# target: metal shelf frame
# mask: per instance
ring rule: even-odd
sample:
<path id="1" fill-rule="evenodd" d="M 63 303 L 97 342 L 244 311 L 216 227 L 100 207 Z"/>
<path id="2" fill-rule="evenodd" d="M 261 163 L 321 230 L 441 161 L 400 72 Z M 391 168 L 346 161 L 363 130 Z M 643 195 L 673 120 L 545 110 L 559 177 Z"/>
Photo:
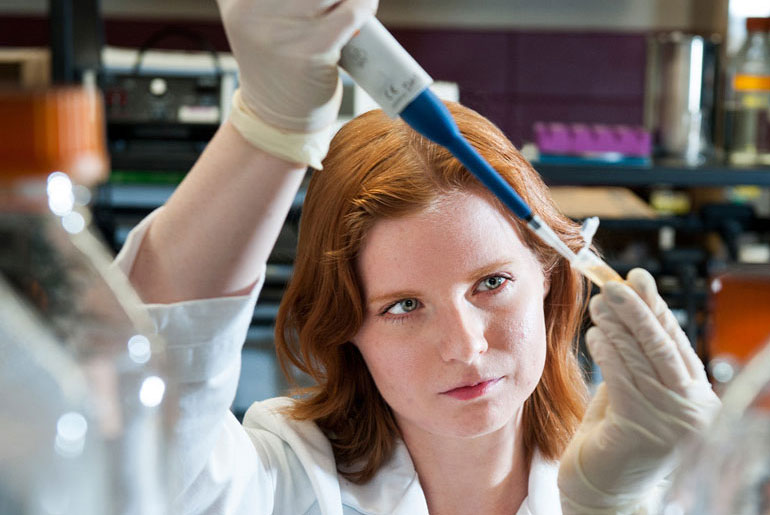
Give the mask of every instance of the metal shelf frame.
<path id="1" fill-rule="evenodd" d="M 569 165 L 557 165 L 532 162 L 533 166 L 541 175 L 546 183 L 551 186 L 619 186 L 642 187 L 668 186 L 677 187 L 699 187 L 753 185 L 770 187 L 770 167 L 753 167 L 747 168 L 735 167 L 723 164 L 709 164 L 693 167 L 663 164 L 657 164 L 647 167 L 623 166 Z"/>

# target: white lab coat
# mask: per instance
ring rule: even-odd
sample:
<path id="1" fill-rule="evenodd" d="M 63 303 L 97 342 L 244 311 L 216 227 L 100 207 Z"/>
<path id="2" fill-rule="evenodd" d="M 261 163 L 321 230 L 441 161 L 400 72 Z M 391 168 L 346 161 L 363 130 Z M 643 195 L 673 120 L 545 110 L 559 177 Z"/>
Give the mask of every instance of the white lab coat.
<path id="1" fill-rule="evenodd" d="M 425 497 L 409 454 L 403 442 L 398 446 L 392 459 L 365 485 L 356 485 L 338 475 L 330 443 L 314 423 L 291 420 L 278 410 L 293 401 L 289 398 L 280 398 L 254 403 L 247 412 L 242 427 L 229 410 L 236 389 L 240 371 L 240 354 L 260 287 L 261 281 L 249 295 L 181 302 L 167 305 L 146 305 L 158 331 L 168 343 L 169 381 L 177 386 L 179 394 L 179 419 L 173 434 L 172 451 L 177 466 L 175 490 L 177 494 L 172 503 L 176 513 L 229 515 L 280 514 L 290 515 L 313 514 L 335 515 L 356 514 L 388 514 L 419 515 L 428 513 Z M 561 515 L 557 485 L 557 464 L 545 460 L 536 452 L 530 471 L 528 494 L 516 515 Z M 132 231 L 115 264 L 125 272 L 130 270 L 141 242 L 152 218 L 153 213 Z"/>

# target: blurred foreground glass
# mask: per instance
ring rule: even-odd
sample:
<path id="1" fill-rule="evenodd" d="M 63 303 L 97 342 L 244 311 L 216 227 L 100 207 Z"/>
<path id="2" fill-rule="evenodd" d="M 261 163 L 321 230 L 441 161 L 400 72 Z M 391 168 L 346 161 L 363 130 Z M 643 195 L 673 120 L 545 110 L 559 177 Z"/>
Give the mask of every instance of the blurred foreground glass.
<path id="1" fill-rule="evenodd" d="M 722 399 L 723 407 L 712 428 L 697 441 L 692 443 L 683 456 L 683 462 L 673 479 L 664 508 L 664 515 L 770 515 L 770 265 L 735 268 L 712 279 L 711 305 L 712 317 L 709 340 L 710 369 L 715 388 Z"/>
<path id="2" fill-rule="evenodd" d="M 89 187 L 105 177 L 107 169 L 101 100 L 95 90 L 69 88 L 36 92 L 0 92 L 0 279 L 2 283 L 0 330 L 0 477 L 0 512 L 26 514 L 166 514 L 165 424 L 172 419 L 165 411 L 161 345 L 152 334 L 152 325 L 125 276 L 111 264 L 113 258 L 90 228 Z"/>

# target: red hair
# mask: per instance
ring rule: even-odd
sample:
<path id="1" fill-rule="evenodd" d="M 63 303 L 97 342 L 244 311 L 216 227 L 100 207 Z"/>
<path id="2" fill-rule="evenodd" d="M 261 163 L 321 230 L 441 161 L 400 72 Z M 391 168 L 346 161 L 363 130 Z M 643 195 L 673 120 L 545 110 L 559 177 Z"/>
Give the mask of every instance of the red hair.
<path id="1" fill-rule="evenodd" d="M 276 322 L 276 348 L 282 368 L 289 378 L 292 365 L 312 378 L 316 384 L 298 391 L 299 395 L 289 414 L 295 418 L 314 421 L 330 439 L 340 474 L 357 483 L 367 482 L 390 456 L 400 433 L 392 413 L 379 393 L 359 351 L 349 340 L 358 332 L 364 318 L 364 305 L 355 263 L 368 230 L 380 219 L 397 217 L 423 209 L 443 193 L 481 187 L 473 176 L 445 149 L 425 139 L 399 120 L 390 119 L 380 111 L 369 111 L 346 124 L 333 139 L 323 170 L 315 173 L 310 182 L 303 209 L 293 277 L 284 295 Z M 536 447 L 546 459 L 558 459 L 579 424 L 585 408 L 586 388 L 577 359 L 576 335 L 582 321 L 588 290 L 587 281 L 553 250 L 541 242 L 520 220 L 512 218 L 523 241 L 538 257 L 550 287 L 544 303 L 547 343 L 546 362 L 541 380 L 523 407 L 524 443 L 528 462 Z M 578 225 L 559 212 L 539 175 L 495 125 L 477 113 L 456 103 L 447 103 L 462 133 L 531 207 L 575 252 L 583 245 Z"/>

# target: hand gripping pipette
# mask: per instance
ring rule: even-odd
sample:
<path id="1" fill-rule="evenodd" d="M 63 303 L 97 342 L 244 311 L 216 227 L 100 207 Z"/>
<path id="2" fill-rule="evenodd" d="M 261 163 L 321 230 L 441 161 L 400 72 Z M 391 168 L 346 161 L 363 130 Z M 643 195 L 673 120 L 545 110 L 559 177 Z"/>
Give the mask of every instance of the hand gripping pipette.
<path id="1" fill-rule="evenodd" d="M 486 187 L 547 244 L 556 250 L 583 274 L 600 287 L 608 280 L 622 281 L 621 277 L 590 249 L 590 240 L 595 230 L 595 223 L 584 227 L 584 237 L 586 244 L 578 253 L 574 253 L 531 209 L 516 192 L 469 143 L 462 135 L 448 110 L 429 88 L 432 79 L 383 26 L 374 16 L 360 30 L 342 50 L 340 65 L 382 108 L 385 113 L 391 117 L 399 116 L 416 131 L 432 141 L 445 147 Z"/>

